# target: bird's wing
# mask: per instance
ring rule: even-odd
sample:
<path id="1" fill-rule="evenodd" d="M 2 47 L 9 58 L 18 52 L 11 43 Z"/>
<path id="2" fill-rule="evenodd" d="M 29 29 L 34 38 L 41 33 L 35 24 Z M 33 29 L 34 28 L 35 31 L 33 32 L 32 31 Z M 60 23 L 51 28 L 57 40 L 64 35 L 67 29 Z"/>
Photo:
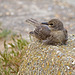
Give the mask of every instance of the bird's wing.
<path id="1" fill-rule="evenodd" d="M 46 25 L 42 26 L 44 25 L 36 27 L 36 29 L 34 31 L 36 38 L 44 40 L 45 39 L 50 36 L 50 32 L 51 32 L 50 28 Z"/>
<path id="2" fill-rule="evenodd" d="M 42 40 L 43 45 L 44 44 L 48 45 L 52 44 L 50 45 L 55 45 L 55 40 L 56 38 L 51 35 L 47 38 L 48 39 Z"/>
<path id="3" fill-rule="evenodd" d="M 41 23 L 36 20 L 31 18 L 32 19 L 27 19 L 26 22 L 31 24 L 35 26 L 39 26 Z"/>

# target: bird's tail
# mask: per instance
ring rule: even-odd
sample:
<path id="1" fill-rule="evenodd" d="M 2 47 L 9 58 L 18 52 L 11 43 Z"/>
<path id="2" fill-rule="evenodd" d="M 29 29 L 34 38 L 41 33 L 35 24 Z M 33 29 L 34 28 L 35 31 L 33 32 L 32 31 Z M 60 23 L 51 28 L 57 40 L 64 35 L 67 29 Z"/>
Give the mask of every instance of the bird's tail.
<path id="1" fill-rule="evenodd" d="M 26 22 L 31 24 L 35 26 L 39 26 L 41 23 L 36 20 L 31 18 L 32 19 L 27 19 Z"/>

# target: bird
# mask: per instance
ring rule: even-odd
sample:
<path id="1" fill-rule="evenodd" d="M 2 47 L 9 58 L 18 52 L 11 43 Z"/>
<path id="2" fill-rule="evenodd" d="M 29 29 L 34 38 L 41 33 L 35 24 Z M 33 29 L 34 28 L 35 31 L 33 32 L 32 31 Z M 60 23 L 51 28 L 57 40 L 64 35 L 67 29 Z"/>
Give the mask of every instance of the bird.
<path id="1" fill-rule="evenodd" d="M 32 19 L 27 19 L 26 22 L 27 22 L 34 25 L 36 27 L 35 30 L 30 32 L 29 34 L 35 37 L 39 40 L 41 40 L 42 43 L 48 45 L 65 45 L 68 39 L 68 33 L 66 29 L 64 27 L 63 23 L 58 19 L 51 19 L 50 21 L 46 22 L 42 22 L 42 23 L 37 21 L 37 20 L 30 18 Z"/>
<path id="2" fill-rule="evenodd" d="M 48 37 L 50 36 L 50 29 L 48 25 L 45 25 L 41 23 L 36 20 L 31 18 L 32 19 L 27 19 L 26 22 L 32 24 L 36 27 L 35 30 L 30 32 L 29 34 L 35 37 L 40 40 L 44 40 Z"/>

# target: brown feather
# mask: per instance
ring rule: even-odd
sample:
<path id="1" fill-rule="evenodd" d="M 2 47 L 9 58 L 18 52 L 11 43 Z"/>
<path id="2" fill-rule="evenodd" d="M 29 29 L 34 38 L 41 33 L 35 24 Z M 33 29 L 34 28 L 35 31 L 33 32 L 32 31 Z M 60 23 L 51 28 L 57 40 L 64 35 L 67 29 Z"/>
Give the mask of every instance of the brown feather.
<path id="1" fill-rule="evenodd" d="M 68 39 L 68 35 L 67 31 L 64 27 L 62 22 L 60 20 L 56 19 L 52 19 L 48 22 L 42 24 L 39 22 L 33 19 L 28 19 L 27 22 L 31 23 L 35 26 L 36 26 L 35 30 L 30 32 L 30 34 L 33 34 L 37 39 L 41 40 L 44 44 L 55 45 L 59 45 L 66 44 L 66 42 Z M 48 25 L 43 25 L 46 24 Z"/>

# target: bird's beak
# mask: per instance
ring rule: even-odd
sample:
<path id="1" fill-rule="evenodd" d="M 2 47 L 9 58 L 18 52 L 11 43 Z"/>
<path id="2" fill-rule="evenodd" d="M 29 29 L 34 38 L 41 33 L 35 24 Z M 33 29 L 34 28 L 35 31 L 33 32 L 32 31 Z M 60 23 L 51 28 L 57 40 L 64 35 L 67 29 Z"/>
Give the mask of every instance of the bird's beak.
<path id="1" fill-rule="evenodd" d="M 47 25 L 50 27 L 51 27 L 51 25 Z"/>
<path id="2" fill-rule="evenodd" d="M 49 25 L 48 22 L 43 22 L 40 24 Z"/>

